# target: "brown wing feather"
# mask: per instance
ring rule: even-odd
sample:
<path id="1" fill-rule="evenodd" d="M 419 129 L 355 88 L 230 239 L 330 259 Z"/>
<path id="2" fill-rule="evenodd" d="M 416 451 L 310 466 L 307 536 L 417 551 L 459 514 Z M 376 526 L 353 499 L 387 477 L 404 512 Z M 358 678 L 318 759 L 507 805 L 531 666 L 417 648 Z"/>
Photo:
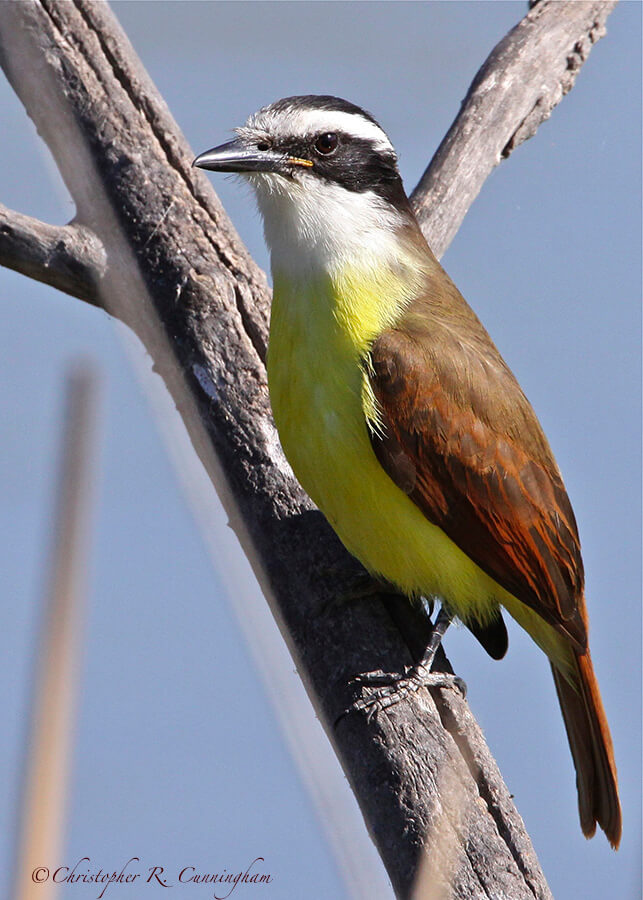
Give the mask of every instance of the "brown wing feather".
<path id="1" fill-rule="evenodd" d="M 439 527 L 490 576 L 571 640 L 581 652 L 587 647 L 587 624 L 583 598 L 583 569 L 576 523 L 559 471 L 531 406 L 477 319 L 454 289 L 448 319 L 430 295 L 415 302 L 395 328 L 385 331 L 372 345 L 368 369 L 381 418 L 382 438 L 374 428 L 372 438 L 375 453 L 388 474 Z"/>

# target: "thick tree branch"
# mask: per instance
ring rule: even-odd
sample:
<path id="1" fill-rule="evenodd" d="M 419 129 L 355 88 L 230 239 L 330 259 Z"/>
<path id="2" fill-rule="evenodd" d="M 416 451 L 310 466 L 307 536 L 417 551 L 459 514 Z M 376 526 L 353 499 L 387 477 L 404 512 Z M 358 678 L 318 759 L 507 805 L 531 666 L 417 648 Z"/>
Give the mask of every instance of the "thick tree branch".
<path id="1" fill-rule="evenodd" d="M 95 305 L 99 305 L 99 287 L 107 265 L 105 250 L 97 236 L 88 228 L 74 223 L 64 226 L 53 226 L 11 210 L 0 204 L 0 264 Z"/>
<path id="2" fill-rule="evenodd" d="M 419 692 L 372 722 L 359 715 L 337 716 L 354 698 L 350 678 L 363 671 L 399 671 L 414 658 L 414 640 L 425 625 L 408 606 L 387 597 L 335 611 L 331 601 L 358 569 L 302 491 L 281 454 L 268 403 L 264 364 L 269 298 L 266 281 L 241 244 L 204 175 L 191 169 L 192 153 L 107 6 L 82 0 L 62 4 L 49 0 L 0 3 L 0 62 L 51 151 L 77 207 L 77 221 L 99 236 L 108 266 L 100 285 L 100 303 L 132 327 L 144 343 L 175 400 L 196 449 L 221 496 L 352 785 L 398 895 L 409 897 L 428 835 L 431 877 L 449 880 L 452 898 L 545 898 L 551 896 L 523 826 L 464 700 L 454 691 Z M 451 194 L 446 160 L 439 177 L 441 218 L 424 220 L 432 244 L 456 229 L 464 212 Z M 440 152 L 457 173 L 458 143 Z M 527 114 L 519 107 L 510 135 L 518 131 Z M 478 117 L 475 128 L 494 130 L 494 121 Z M 342 570 L 345 578 L 329 582 L 327 572 Z M 537 37 L 545 47 L 547 34 Z"/>
<path id="3" fill-rule="evenodd" d="M 594 2 L 561 2 L 557 0 L 541 0 L 494 49 L 478 72 L 452 125 L 411 196 L 412 203 L 423 230 L 435 254 L 440 258 L 449 246 L 470 206 L 477 196 L 490 172 L 518 146 L 533 135 L 563 97 L 571 88 L 594 43 L 604 36 L 606 19 L 616 4 L 616 0 L 598 0 Z"/>

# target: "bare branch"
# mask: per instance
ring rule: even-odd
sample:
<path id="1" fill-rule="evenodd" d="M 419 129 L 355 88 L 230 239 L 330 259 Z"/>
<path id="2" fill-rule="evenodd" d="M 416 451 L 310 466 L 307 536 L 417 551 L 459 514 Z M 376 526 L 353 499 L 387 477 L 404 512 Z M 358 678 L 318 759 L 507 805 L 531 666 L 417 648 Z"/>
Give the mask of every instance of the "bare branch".
<path id="1" fill-rule="evenodd" d="M 558 0 L 542 0 L 533 6 L 525 17 L 494 49 L 476 75 L 459 113 L 410 198 L 425 235 L 437 258 L 442 256 L 454 237 L 465 215 L 491 171 L 521 143 L 534 135 L 537 129 L 571 88 L 593 45 L 606 33 L 605 22 L 617 1 L 562 3 Z"/>
<path id="2" fill-rule="evenodd" d="M 93 231 L 82 225 L 53 226 L 11 210 L 0 204 L 0 264 L 95 305 L 99 305 L 99 287 L 107 265 L 106 254 L 102 243 Z"/>

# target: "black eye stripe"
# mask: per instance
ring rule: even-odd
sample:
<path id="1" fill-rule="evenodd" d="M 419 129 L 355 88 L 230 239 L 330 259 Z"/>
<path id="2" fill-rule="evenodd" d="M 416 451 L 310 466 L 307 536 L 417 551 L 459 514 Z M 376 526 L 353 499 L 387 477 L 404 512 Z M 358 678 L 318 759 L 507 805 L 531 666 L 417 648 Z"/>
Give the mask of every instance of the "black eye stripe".
<path id="1" fill-rule="evenodd" d="M 352 192 L 362 192 L 371 191 L 386 200 L 400 207 L 408 205 L 401 179 L 397 167 L 396 157 L 393 151 L 388 152 L 377 148 L 376 142 L 338 131 L 321 133 L 338 135 L 338 147 L 330 154 L 319 153 L 315 148 L 315 143 L 321 137 L 319 133 L 284 140 L 279 143 L 279 149 L 290 156 L 302 159 L 312 159 L 314 166 L 304 170 L 307 177 L 316 178 L 328 183 L 334 183 Z"/>
<path id="2" fill-rule="evenodd" d="M 310 133 L 305 136 L 280 139 L 275 146 L 292 156 L 303 157 L 310 157 L 311 151 L 320 139 L 331 136 L 336 137 L 338 150 L 337 159 L 338 164 L 340 155 L 349 157 L 355 161 L 362 160 L 366 161 L 379 160 L 383 166 L 397 170 L 397 160 L 393 150 L 384 150 L 379 147 L 376 141 L 355 136 L 349 133 L 340 131 Z"/>

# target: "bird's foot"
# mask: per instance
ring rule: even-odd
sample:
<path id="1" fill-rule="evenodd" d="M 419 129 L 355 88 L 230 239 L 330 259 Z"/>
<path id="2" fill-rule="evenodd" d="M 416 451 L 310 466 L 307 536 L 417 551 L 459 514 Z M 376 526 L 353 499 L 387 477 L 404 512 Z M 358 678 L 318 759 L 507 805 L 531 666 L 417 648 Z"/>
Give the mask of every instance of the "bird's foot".
<path id="1" fill-rule="evenodd" d="M 458 676 L 447 673 L 430 671 L 421 663 L 405 669 L 404 675 L 387 673 L 380 671 L 365 673 L 352 680 L 352 684 L 363 686 L 362 696 L 357 700 L 340 715 L 337 721 L 349 713 L 354 711 L 366 713 L 369 722 L 375 714 L 390 708 L 421 688 L 445 688 L 458 690 L 466 698 L 467 688 L 465 681 Z"/>

